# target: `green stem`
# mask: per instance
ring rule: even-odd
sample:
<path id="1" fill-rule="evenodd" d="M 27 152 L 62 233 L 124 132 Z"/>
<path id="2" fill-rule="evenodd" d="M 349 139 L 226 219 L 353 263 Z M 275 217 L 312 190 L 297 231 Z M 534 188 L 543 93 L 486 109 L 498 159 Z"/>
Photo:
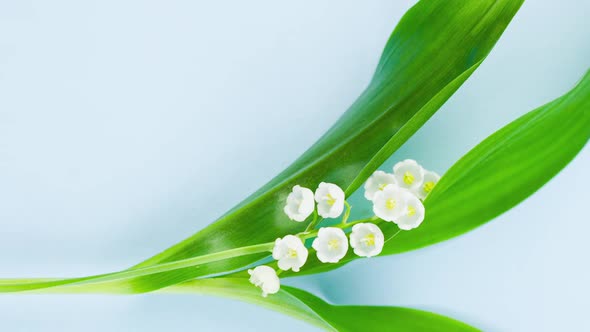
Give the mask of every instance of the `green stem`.
<path id="1" fill-rule="evenodd" d="M 345 207 L 346 205 L 346 210 L 342 219 L 342 224 L 346 224 L 348 219 L 350 215 L 351 209 L 351 205 L 346 201 L 344 201 Z"/>
<path id="2" fill-rule="evenodd" d="M 139 277 L 185 268 L 192 267 L 236 257 L 272 251 L 275 241 L 266 243 L 232 249 L 191 258 L 134 269 L 111 273 L 79 278 L 59 279 L 54 279 L 20 280 L 10 279 L 0 280 L 0 293 L 36 290 L 60 286 L 74 286 L 105 283 L 107 282 Z M 375 217 L 372 217 L 334 226 L 343 229 L 347 228 L 359 223 L 375 221 Z M 310 232 L 298 234 L 303 240 L 317 236 L 318 230 Z"/>
<path id="3" fill-rule="evenodd" d="M 342 223 L 335 225 L 329 227 L 333 227 L 342 229 L 345 229 L 353 226 L 356 224 L 361 223 L 372 222 L 377 224 L 379 219 L 375 217 L 371 217 L 369 218 L 361 219 L 346 223 L 347 224 L 342 224 Z M 300 233 L 299 237 L 303 240 L 311 238 L 316 237 L 318 233 L 318 229 L 317 231 Z"/>
<path id="4" fill-rule="evenodd" d="M 317 210 L 314 209 L 313 214 L 313 220 L 311 221 L 307 227 L 304 232 L 308 232 L 314 229 L 318 221 L 318 215 Z"/>
<path id="5" fill-rule="evenodd" d="M 273 247 L 274 242 L 260 244 L 238 248 L 200 256 L 146 267 L 105 274 L 79 278 L 73 278 L 57 280 L 45 281 L 22 282 L 18 283 L 10 280 L 0 280 L 0 292 L 10 292 L 31 290 L 66 285 L 80 285 L 90 283 L 99 283 L 144 276 L 180 269 L 223 260 L 230 258 L 271 251 Z"/>

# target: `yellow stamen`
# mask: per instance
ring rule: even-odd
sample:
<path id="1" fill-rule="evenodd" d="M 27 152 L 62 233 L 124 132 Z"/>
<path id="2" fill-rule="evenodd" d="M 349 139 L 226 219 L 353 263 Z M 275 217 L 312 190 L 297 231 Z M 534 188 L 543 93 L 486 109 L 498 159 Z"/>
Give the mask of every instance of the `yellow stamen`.
<path id="1" fill-rule="evenodd" d="M 407 216 L 411 216 L 410 217 L 416 214 L 416 210 L 415 207 L 411 206 L 408 206 Z"/>
<path id="2" fill-rule="evenodd" d="M 375 238 L 374 234 L 370 233 L 364 237 L 363 242 L 365 242 L 365 245 L 368 246 L 374 246 L 375 244 Z"/>
<path id="3" fill-rule="evenodd" d="M 326 196 L 326 200 L 329 205 L 331 206 L 335 204 L 336 200 L 331 194 L 327 194 Z"/>
<path id="4" fill-rule="evenodd" d="M 407 171 L 404 173 L 403 180 L 406 184 L 410 185 L 414 182 L 415 178 L 411 172 Z"/>
<path id="5" fill-rule="evenodd" d="M 385 206 L 387 209 L 392 210 L 394 209 L 396 205 L 396 201 L 393 199 L 391 198 L 386 201 Z"/>
<path id="6" fill-rule="evenodd" d="M 382 190 L 380 191 L 384 190 L 384 188 L 389 184 L 385 183 L 384 184 L 380 184 L 378 188 L 380 189 L 378 190 Z"/>
<path id="7" fill-rule="evenodd" d="M 435 183 L 431 181 L 424 183 L 423 188 L 424 192 L 428 193 L 431 192 L 435 185 Z"/>
<path id="8" fill-rule="evenodd" d="M 340 245 L 340 241 L 337 239 L 332 239 L 328 241 L 328 247 L 332 250 L 338 249 Z"/>
<path id="9" fill-rule="evenodd" d="M 291 248 L 289 248 L 288 251 L 287 255 L 292 258 L 296 258 L 298 255 L 296 250 Z"/>

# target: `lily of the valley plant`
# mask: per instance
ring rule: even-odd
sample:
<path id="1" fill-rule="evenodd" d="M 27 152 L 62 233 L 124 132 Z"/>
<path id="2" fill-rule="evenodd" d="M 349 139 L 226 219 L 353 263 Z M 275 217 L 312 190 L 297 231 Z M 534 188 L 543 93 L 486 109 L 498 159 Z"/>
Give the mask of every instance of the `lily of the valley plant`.
<path id="1" fill-rule="evenodd" d="M 551 102 L 525 114 L 487 138 L 459 160 L 441 177 L 413 160 L 398 161 L 393 167 L 385 166 L 388 158 L 428 120 L 483 62 L 521 5 L 523 0 L 421 0 L 405 14 L 387 42 L 369 86 L 326 134 L 284 171 L 209 226 L 153 257 L 122 271 L 78 278 L 0 279 L 0 292 L 133 294 L 150 292 L 207 294 L 235 298 L 279 311 L 329 331 L 472 331 L 477 329 L 455 320 L 432 313 L 402 307 L 332 305 L 307 292 L 280 283 L 284 278 L 330 271 L 361 257 L 385 256 L 413 250 L 463 234 L 491 220 L 519 203 L 540 188 L 572 160 L 590 138 L 590 73 L 586 73 L 572 90 Z M 364 192 L 353 194 L 364 185 Z"/>
<path id="2" fill-rule="evenodd" d="M 307 260 L 309 253 L 304 243 L 306 239 L 313 238 L 312 247 L 316 252 L 317 258 L 321 263 L 337 263 L 344 258 L 349 249 L 349 241 L 355 255 L 362 257 L 371 257 L 380 254 L 384 246 L 385 236 L 377 224 L 383 221 L 396 223 L 400 230 L 410 230 L 419 226 L 425 218 L 425 208 L 420 198 L 425 199 L 441 177 L 434 172 L 425 170 L 415 160 L 406 160 L 395 164 L 393 174 L 377 171 L 369 178 L 365 185 L 365 197 L 372 202 L 375 216 L 365 219 L 348 221 L 352 206 L 346 201 L 344 191 L 336 184 L 321 182 L 314 194 L 310 189 L 296 185 L 287 197 L 284 212 L 292 221 L 303 222 L 313 215 L 305 231 L 292 235 L 287 235 L 282 238 L 277 238 L 272 249 L 272 257 L 278 261 L 278 271 L 264 264 L 248 270 L 251 283 L 261 288 L 263 297 L 279 292 L 280 287 L 279 274 L 283 271 L 299 272 Z M 324 218 L 339 218 L 344 213 L 340 223 L 331 227 L 321 227 L 315 231 L 318 220 L 318 215 Z M 344 230 L 351 230 L 348 238 Z"/>

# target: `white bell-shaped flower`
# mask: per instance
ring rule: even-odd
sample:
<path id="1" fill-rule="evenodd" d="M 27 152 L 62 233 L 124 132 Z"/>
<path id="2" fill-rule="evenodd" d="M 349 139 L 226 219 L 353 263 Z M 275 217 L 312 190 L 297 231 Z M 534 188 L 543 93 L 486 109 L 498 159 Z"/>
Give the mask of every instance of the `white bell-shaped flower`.
<path id="1" fill-rule="evenodd" d="M 414 192 L 418 198 L 422 199 L 422 200 L 426 198 L 431 191 L 438 182 L 440 178 L 440 177 L 437 173 L 430 171 L 424 171 L 423 181 L 420 187 L 415 190 Z"/>
<path id="2" fill-rule="evenodd" d="M 256 286 L 262 289 L 262 296 L 266 298 L 268 294 L 273 294 L 277 293 L 280 289 L 280 281 L 277 275 L 275 270 L 268 266 L 263 265 L 255 267 L 254 269 L 249 269 L 248 272 L 250 275 L 249 281 Z"/>
<path id="3" fill-rule="evenodd" d="M 395 221 L 399 228 L 403 230 L 408 230 L 413 229 L 417 227 L 421 224 L 424 219 L 425 215 L 425 209 L 422 201 L 412 194 L 406 201 L 406 205 L 405 212 L 398 218 Z"/>
<path id="4" fill-rule="evenodd" d="M 273 258 L 278 261 L 278 267 L 282 270 L 286 271 L 290 269 L 297 273 L 305 263 L 308 256 L 308 251 L 299 237 L 292 235 L 286 235 L 285 237 L 276 239 L 272 254 Z"/>
<path id="5" fill-rule="evenodd" d="M 390 174 L 383 171 L 375 171 L 369 178 L 365 184 L 364 188 L 365 190 L 365 198 L 369 200 L 373 200 L 374 196 L 377 191 L 382 191 L 387 185 L 396 183 L 396 180 L 393 174 Z"/>
<path id="6" fill-rule="evenodd" d="M 355 254 L 362 257 L 371 257 L 380 254 L 384 245 L 384 235 L 380 228 L 374 224 L 370 223 L 360 223 L 352 226 L 352 232 L 350 236 L 350 244 L 353 249 Z"/>
<path id="7" fill-rule="evenodd" d="M 293 188 L 291 193 L 287 197 L 286 204 L 284 208 L 284 211 L 290 219 L 299 222 L 303 221 L 313 212 L 315 207 L 314 196 L 313 192 L 310 189 L 297 185 L 293 187 Z"/>
<path id="8" fill-rule="evenodd" d="M 422 167 L 414 160 L 410 159 L 405 160 L 397 163 L 393 168 L 395 177 L 398 185 L 403 188 L 411 190 L 415 190 L 419 188 L 422 184 L 423 180 L 423 175 L 424 171 Z"/>
<path id="9" fill-rule="evenodd" d="M 324 263 L 336 263 L 342 259 L 345 256 L 348 249 L 348 240 L 343 230 L 335 227 L 323 227 L 319 229 L 317 238 L 313 241 L 312 246 L 317 252 L 317 256 L 320 261 Z"/>
<path id="10" fill-rule="evenodd" d="M 343 213 L 345 199 L 345 195 L 342 189 L 338 186 L 331 183 L 327 183 L 321 182 L 315 193 L 315 199 L 317 203 L 318 214 L 324 218 L 337 218 Z"/>
<path id="11" fill-rule="evenodd" d="M 376 192 L 373 201 L 373 210 L 376 216 L 386 221 L 392 222 L 406 212 L 406 202 L 410 196 L 415 197 L 412 193 L 405 189 L 399 187 L 398 185 L 392 184 L 388 185 L 381 191 Z"/>

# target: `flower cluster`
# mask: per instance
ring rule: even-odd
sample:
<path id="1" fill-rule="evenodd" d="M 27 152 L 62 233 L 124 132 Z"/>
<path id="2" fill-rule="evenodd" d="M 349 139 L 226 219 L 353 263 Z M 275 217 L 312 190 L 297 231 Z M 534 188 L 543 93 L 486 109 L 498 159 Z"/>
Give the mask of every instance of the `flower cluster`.
<path id="1" fill-rule="evenodd" d="M 371 257 L 381 254 L 385 241 L 384 234 L 377 224 L 382 221 L 395 223 L 402 230 L 410 230 L 419 226 L 424 219 L 425 211 L 422 201 L 432 190 L 440 178 L 438 174 L 426 170 L 415 161 L 410 159 L 397 163 L 393 168 L 393 174 L 377 170 L 365 183 L 365 198 L 372 202 L 375 216 L 369 219 L 347 222 L 350 206 L 346 201 L 344 191 L 336 184 L 321 182 L 314 193 L 311 189 L 296 185 L 287 196 L 284 211 L 288 218 L 297 222 L 304 222 L 314 213 L 314 217 L 306 231 L 295 235 L 287 235 L 275 240 L 272 255 L 281 271 L 289 271 L 298 272 L 307 261 L 309 253 L 304 241 L 305 239 L 315 237 L 310 246 L 316 251 L 317 259 L 323 263 L 337 263 L 346 256 L 350 245 L 355 255 L 363 257 Z M 279 291 L 280 283 L 277 272 L 271 267 L 262 265 L 248 271 L 251 283 L 262 289 L 262 295 L 273 294 Z M 314 231 L 318 215 L 324 218 L 339 218 L 346 209 L 341 223 L 332 227 L 322 227 Z M 349 236 L 343 230 L 351 228 Z"/>
<path id="2" fill-rule="evenodd" d="M 345 194 L 341 188 L 334 184 L 321 182 L 318 187 L 315 194 L 309 189 L 298 185 L 294 186 L 291 193 L 287 196 L 287 200 L 284 211 L 290 219 L 298 222 L 302 222 L 308 218 L 315 210 L 314 198 L 317 203 L 317 213 L 324 218 L 336 218 L 340 216 L 344 210 L 345 198 Z"/>
<path id="3" fill-rule="evenodd" d="M 421 200 L 425 199 L 432 190 L 438 181 L 440 176 L 434 172 L 426 170 L 415 161 L 409 159 L 397 163 L 393 168 L 393 173 L 386 173 L 382 171 L 375 172 L 367 181 L 365 185 L 365 197 L 373 202 L 373 210 L 376 216 L 386 221 L 396 223 L 399 228 L 403 230 L 409 230 L 418 227 L 424 219 L 425 214 L 425 210 Z"/>

